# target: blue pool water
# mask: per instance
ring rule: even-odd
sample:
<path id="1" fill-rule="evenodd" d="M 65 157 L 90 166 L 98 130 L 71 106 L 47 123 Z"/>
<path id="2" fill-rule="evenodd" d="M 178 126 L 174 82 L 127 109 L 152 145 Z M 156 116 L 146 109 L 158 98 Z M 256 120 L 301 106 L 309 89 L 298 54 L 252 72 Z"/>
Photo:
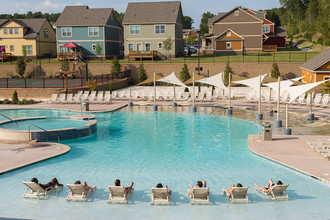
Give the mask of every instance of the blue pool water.
<path id="1" fill-rule="evenodd" d="M 38 130 L 40 129 L 30 125 L 33 124 L 47 130 L 55 129 L 72 128 L 78 128 L 82 127 L 90 121 L 86 120 L 74 120 L 59 118 L 56 119 L 41 119 L 27 120 L 17 121 L 17 124 L 13 122 L 10 122 L 0 125 L 0 128 L 6 129 L 21 130 L 28 130 L 30 126 L 30 130 Z"/>
<path id="2" fill-rule="evenodd" d="M 94 135 L 76 140 L 62 141 L 71 147 L 71 151 L 65 155 L 23 168 L 0 176 L 0 186 L 2 190 L 0 198 L 0 217 L 9 217 L 39 219 L 326 219 L 330 218 L 329 200 L 330 186 L 308 176 L 262 158 L 250 152 L 247 146 L 247 135 L 257 133 L 256 125 L 240 119 L 213 115 L 182 113 L 169 113 L 115 112 L 111 113 L 95 114 L 98 121 L 98 131 Z M 45 183 L 55 176 L 64 184 L 72 183 L 77 180 L 86 180 L 89 185 L 96 185 L 98 189 L 89 202 L 66 202 L 67 188 L 45 200 L 22 199 L 25 188 L 21 181 L 28 181 L 33 177 L 37 177 L 40 182 Z M 253 189 L 253 181 L 266 186 L 269 177 L 290 184 L 288 191 L 291 200 L 278 202 L 270 201 Z M 116 178 L 121 179 L 122 184 L 128 186 L 133 179 L 135 191 L 128 205 L 108 204 L 108 185 L 112 185 Z M 188 184 L 205 179 L 210 189 L 210 199 L 213 205 L 191 206 L 187 194 Z M 251 202 L 247 204 L 230 204 L 220 190 L 238 182 L 249 187 L 248 195 Z M 173 190 L 171 206 L 150 206 L 150 189 L 160 182 Z M 12 117 L 16 116 L 20 117 L 45 116 L 53 117 L 72 114 L 66 111 L 28 110 L 9 110 L 0 112 Z"/>

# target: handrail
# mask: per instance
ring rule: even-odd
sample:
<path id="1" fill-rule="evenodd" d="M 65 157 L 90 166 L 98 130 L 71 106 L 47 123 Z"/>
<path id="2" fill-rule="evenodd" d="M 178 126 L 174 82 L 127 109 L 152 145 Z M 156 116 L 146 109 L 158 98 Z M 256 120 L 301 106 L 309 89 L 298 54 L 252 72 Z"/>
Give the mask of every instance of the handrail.
<path id="1" fill-rule="evenodd" d="M 29 134 L 29 144 L 31 140 L 31 134 L 30 127 L 33 126 L 38 128 L 52 135 L 57 137 L 58 139 L 58 144 L 60 141 L 60 137 L 59 136 L 48 131 L 36 125 L 32 124 L 30 124 L 28 128 Z"/>
<path id="2" fill-rule="evenodd" d="M 5 115 L 1 113 L 0 114 L 1 115 L 6 118 L 13 122 L 15 122 L 18 129 L 18 123 Z"/>

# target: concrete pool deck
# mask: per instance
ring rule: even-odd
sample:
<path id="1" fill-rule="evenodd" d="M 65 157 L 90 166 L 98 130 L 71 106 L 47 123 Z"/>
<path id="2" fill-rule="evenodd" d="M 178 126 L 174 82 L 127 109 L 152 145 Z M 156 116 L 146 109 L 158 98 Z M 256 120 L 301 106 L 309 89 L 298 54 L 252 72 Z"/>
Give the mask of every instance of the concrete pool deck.
<path id="1" fill-rule="evenodd" d="M 33 143 L 29 144 L 25 142 L 0 141 L 0 174 L 13 170 L 38 162 L 58 156 L 66 153 L 70 150 L 69 146 L 57 143 Z"/>
<path id="2" fill-rule="evenodd" d="M 248 140 L 248 145 L 250 150 L 256 154 L 294 169 L 330 184 L 330 160 L 324 157 L 313 149 L 307 144 L 307 141 L 315 141 L 321 138 L 328 139 L 330 138 L 330 136 L 303 136 L 299 135 L 295 136 L 278 135 L 274 136 L 272 141 L 263 141 L 262 135 L 249 135 Z"/>

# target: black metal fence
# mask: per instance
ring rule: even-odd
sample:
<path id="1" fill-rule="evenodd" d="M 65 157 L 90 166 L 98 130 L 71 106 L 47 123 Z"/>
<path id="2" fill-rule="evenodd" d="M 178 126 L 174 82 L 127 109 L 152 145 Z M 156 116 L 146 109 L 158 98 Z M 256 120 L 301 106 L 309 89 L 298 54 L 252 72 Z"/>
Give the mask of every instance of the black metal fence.
<path id="1" fill-rule="evenodd" d="M 0 88 L 65 88 L 65 82 L 64 78 L 0 78 Z M 110 83 L 124 78 L 129 77 L 129 71 L 124 71 L 126 72 L 121 73 L 117 76 L 111 74 L 97 75 L 88 77 L 89 80 L 94 81 L 94 80 L 99 84 Z M 80 77 L 82 78 L 68 78 L 68 84 L 69 88 L 78 88 L 86 86 L 87 82 L 86 78 Z"/>

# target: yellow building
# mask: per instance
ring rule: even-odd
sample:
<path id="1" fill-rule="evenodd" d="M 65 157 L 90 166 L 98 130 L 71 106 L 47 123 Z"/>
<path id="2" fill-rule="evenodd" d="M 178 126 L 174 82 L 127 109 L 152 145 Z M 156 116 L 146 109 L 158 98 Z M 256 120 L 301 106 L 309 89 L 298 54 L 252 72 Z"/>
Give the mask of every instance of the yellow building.
<path id="1" fill-rule="evenodd" d="M 35 19 L 0 19 L 0 53 L 11 53 L 11 55 L 16 57 L 23 56 L 23 52 L 22 51 L 24 45 L 26 49 L 26 56 L 30 58 L 43 57 L 56 57 L 56 35 L 55 31 L 52 27 L 48 20 L 44 18 L 37 18 Z"/>
<path id="2" fill-rule="evenodd" d="M 330 79 L 330 49 L 325 49 L 319 54 L 309 60 L 301 66 L 300 67 L 302 70 L 302 77 L 303 75 L 302 81 L 303 81 L 307 83 L 312 83 L 316 82 Z"/>

